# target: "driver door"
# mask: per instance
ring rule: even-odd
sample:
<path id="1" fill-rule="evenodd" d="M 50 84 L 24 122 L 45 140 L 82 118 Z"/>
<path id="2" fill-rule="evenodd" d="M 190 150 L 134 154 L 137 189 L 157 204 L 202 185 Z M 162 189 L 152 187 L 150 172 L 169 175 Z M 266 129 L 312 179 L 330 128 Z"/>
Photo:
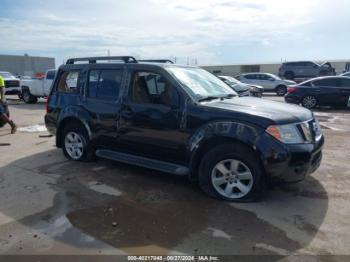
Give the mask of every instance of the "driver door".
<path id="1" fill-rule="evenodd" d="M 176 89 L 166 78 L 163 74 L 157 72 L 145 71 L 135 71 L 132 74 L 127 100 L 123 102 L 121 113 L 121 133 L 120 141 L 124 149 L 130 153 L 153 158 L 165 161 L 174 161 L 184 159 L 183 148 L 185 137 L 180 128 L 181 118 L 181 114 L 179 108 L 180 100 L 179 94 Z"/>

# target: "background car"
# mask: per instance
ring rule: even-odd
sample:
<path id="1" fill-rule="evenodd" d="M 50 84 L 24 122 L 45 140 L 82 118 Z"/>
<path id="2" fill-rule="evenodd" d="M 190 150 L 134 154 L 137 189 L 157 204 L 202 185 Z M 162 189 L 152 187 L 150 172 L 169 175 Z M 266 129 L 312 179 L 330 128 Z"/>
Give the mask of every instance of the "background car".
<path id="1" fill-rule="evenodd" d="M 350 72 L 346 72 L 342 74 L 339 76 L 350 77 Z"/>
<path id="2" fill-rule="evenodd" d="M 273 74 L 267 73 L 245 73 L 247 74 L 242 74 L 236 77 L 238 80 L 244 83 L 251 85 L 258 85 L 263 87 L 264 88 L 264 92 L 276 92 L 277 95 L 282 96 L 286 94 L 287 92 L 287 87 L 290 85 L 296 84 L 296 82 L 288 80 L 284 80 L 277 76 Z"/>
<path id="3" fill-rule="evenodd" d="M 295 78 L 312 78 L 320 76 L 326 76 L 335 75 L 335 70 L 331 65 L 329 62 L 324 63 L 320 65 L 311 61 L 299 61 L 297 62 L 288 62 L 282 63 L 281 67 L 279 69 L 279 76 L 282 77 L 293 80 Z"/>
<path id="4" fill-rule="evenodd" d="M 249 85 L 241 82 L 233 77 L 229 76 L 217 76 L 227 84 L 239 94 L 239 96 L 249 96 L 249 95 L 257 97 L 262 97 L 262 96 L 264 89 L 263 87 L 255 85 Z"/>
<path id="5" fill-rule="evenodd" d="M 5 83 L 5 95 L 21 95 L 20 80 L 14 76 L 9 72 L 3 71 L 1 71 L 0 74 L 4 79 Z"/>
<path id="6" fill-rule="evenodd" d="M 321 78 L 316 78 L 306 81 L 295 86 L 288 87 L 288 93 L 285 97 L 285 101 L 289 103 L 301 104 L 303 106 L 309 109 L 315 108 L 317 106 L 347 106 L 349 101 L 350 93 L 350 77 L 319 77 Z"/>

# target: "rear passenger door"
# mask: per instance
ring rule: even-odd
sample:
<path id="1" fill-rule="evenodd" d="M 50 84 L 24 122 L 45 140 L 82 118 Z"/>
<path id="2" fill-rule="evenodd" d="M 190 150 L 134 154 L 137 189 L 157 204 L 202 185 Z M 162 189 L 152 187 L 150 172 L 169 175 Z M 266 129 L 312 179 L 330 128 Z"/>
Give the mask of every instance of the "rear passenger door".
<path id="1" fill-rule="evenodd" d="M 326 78 L 318 80 L 317 80 L 313 82 L 313 83 L 315 94 L 317 98 L 320 105 L 335 105 L 339 104 L 339 100 L 341 96 L 340 84 L 340 80 L 337 78 Z"/>
<path id="2" fill-rule="evenodd" d="M 92 69 L 87 72 L 88 76 L 87 77 L 88 80 L 85 87 L 85 95 L 82 104 L 86 112 L 88 112 L 94 135 L 95 133 L 95 142 L 100 146 L 113 147 L 117 147 L 118 141 L 118 127 L 120 116 L 120 105 L 119 96 L 121 88 L 123 82 L 124 72 L 123 68 L 113 69 L 105 69 Z"/>

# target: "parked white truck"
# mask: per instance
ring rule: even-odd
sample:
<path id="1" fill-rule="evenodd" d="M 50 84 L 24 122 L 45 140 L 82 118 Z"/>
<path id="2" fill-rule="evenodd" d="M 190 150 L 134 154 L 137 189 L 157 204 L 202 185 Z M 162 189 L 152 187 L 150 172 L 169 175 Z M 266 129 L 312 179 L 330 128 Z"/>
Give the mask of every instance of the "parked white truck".
<path id="1" fill-rule="evenodd" d="M 52 83 L 54 79 L 56 72 L 57 71 L 53 69 L 47 71 L 44 78 L 40 79 L 27 79 L 21 80 L 21 87 L 22 97 L 25 103 L 32 104 L 37 102 L 38 98 L 48 96 L 50 92 Z"/>

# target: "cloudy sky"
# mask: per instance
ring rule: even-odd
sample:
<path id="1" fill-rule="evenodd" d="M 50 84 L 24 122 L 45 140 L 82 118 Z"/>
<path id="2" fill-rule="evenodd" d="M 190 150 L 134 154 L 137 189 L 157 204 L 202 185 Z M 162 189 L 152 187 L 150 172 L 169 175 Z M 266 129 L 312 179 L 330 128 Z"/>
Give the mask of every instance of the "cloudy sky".
<path id="1" fill-rule="evenodd" d="M 189 62 L 194 63 L 196 58 L 199 64 L 221 64 L 275 62 L 283 60 L 305 60 L 350 59 L 350 0 L 196 0 L 81 0 L 77 1 L 65 0 L 16 0 L 1 0 L 0 17 L 0 54 L 8 54 L 50 56 L 55 57 L 57 66 L 69 57 L 78 56 L 107 55 L 108 51 L 113 55 L 133 55 L 139 58 L 177 58 L 178 62 L 186 63 L 189 56 Z"/>

